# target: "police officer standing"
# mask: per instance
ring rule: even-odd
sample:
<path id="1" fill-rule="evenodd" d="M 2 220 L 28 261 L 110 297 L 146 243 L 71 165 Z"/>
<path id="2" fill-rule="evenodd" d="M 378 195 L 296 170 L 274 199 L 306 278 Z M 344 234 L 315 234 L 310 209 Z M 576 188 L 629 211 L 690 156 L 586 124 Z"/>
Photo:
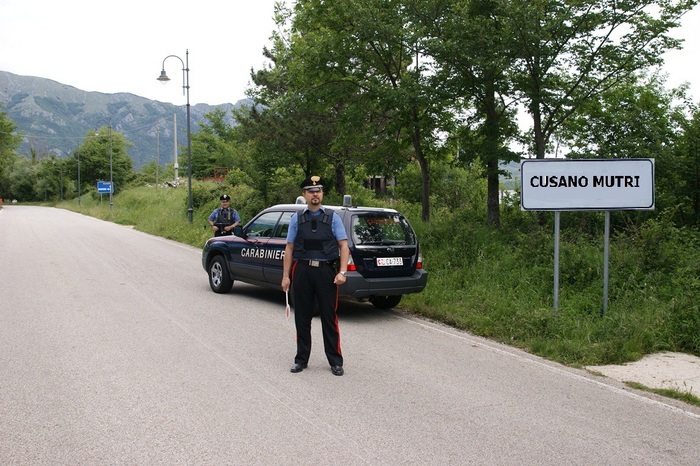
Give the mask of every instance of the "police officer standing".
<path id="1" fill-rule="evenodd" d="M 226 194 L 220 195 L 221 206 L 213 211 L 208 218 L 209 222 L 217 237 L 220 236 L 233 235 L 232 231 L 234 227 L 240 224 L 241 220 L 237 211 L 230 206 L 230 196 Z"/>
<path id="2" fill-rule="evenodd" d="M 321 319 L 325 353 L 333 374 L 341 377 L 344 373 L 337 314 L 338 286 L 345 283 L 349 253 L 347 237 L 341 218 L 331 210 L 322 206 L 323 194 L 323 182 L 319 176 L 310 176 L 301 185 L 302 193 L 307 205 L 305 209 L 292 215 L 287 236 L 283 267 L 282 290 L 288 291 L 292 282 L 295 313 L 297 352 L 290 371 L 297 374 L 307 367 L 311 349 L 311 325 L 314 309 L 314 303 L 317 301 Z"/>

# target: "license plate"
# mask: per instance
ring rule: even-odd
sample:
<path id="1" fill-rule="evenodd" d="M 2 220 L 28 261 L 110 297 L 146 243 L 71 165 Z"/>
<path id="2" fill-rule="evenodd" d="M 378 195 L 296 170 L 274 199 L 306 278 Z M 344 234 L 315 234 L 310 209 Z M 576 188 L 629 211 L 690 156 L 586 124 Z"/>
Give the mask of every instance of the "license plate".
<path id="1" fill-rule="evenodd" d="M 376 259 L 377 263 L 377 266 L 402 266 L 403 264 L 403 258 L 401 257 L 390 257 L 388 258 L 378 258 Z"/>

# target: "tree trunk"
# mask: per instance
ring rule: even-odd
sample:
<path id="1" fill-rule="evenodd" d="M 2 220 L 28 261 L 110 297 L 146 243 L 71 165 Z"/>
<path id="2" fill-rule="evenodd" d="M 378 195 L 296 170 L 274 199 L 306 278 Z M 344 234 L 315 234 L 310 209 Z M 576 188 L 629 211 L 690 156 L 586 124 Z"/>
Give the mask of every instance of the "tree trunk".
<path id="1" fill-rule="evenodd" d="M 335 167 L 334 178 L 334 183 L 336 192 L 342 197 L 346 193 L 346 189 L 345 168 L 343 162 L 338 162 Z"/>
<path id="2" fill-rule="evenodd" d="M 430 222 L 430 178 L 429 163 L 422 149 L 421 139 L 418 116 L 415 110 L 413 112 L 413 128 L 411 134 L 411 141 L 415 152 L 415 156 L 419 164 L 421 170 L 422 190 L 422 220 L 426 222 Z"/>
<path id="3" fill-rule="evenodd" d="M 501 115 L 498 110 L 496 103 L 495 84 L 491 81 L 486 87 L 486 92 L 484 102 L 486 118 L 485 121 L 485 147 L 487 186 L 487 225 L 499 228 L 500 224 L 499 181 L 499 152 L 500 145 L 499 128 Z"/>

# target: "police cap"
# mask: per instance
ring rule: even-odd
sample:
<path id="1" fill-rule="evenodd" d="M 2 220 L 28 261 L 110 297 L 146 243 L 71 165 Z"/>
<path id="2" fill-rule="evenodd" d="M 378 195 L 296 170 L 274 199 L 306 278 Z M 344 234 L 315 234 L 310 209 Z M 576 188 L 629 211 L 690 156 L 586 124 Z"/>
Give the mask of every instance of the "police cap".
<path id="1" fill-rule="evenodd" d="M 220 196 L 220 200 L 223 201 L 230 201 L 230 196 L 226 194 L 224 194 Z"/>
<path id="2" fill-rule="evenodd" d="M 323 188 L 323 180 L 318 176 L 313 175 L 308 177 L 302 182 L 300 186 L 303 190 L 307 190 L 312 192 L 321 191 Z"/>

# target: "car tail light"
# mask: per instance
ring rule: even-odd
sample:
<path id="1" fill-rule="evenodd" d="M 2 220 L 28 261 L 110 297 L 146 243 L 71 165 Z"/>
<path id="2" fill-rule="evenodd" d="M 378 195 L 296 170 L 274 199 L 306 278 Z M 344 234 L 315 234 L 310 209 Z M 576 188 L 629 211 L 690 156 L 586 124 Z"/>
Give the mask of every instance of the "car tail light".
<path id="1" fill-rule="evenodd" d="M 416 269 L 422 269 L 423 267 L 423 263 L 422 265 L 423 259 L 422 254 L 422 250 L 419 249 L 418 254 Z"/>
<path id="2" fill-rule="evenodd" d="M 352 256 L 350 255 L 348 259 L 347 270 L 349 272 L 357 271 L 357 269 L 354 263 Z"/>

